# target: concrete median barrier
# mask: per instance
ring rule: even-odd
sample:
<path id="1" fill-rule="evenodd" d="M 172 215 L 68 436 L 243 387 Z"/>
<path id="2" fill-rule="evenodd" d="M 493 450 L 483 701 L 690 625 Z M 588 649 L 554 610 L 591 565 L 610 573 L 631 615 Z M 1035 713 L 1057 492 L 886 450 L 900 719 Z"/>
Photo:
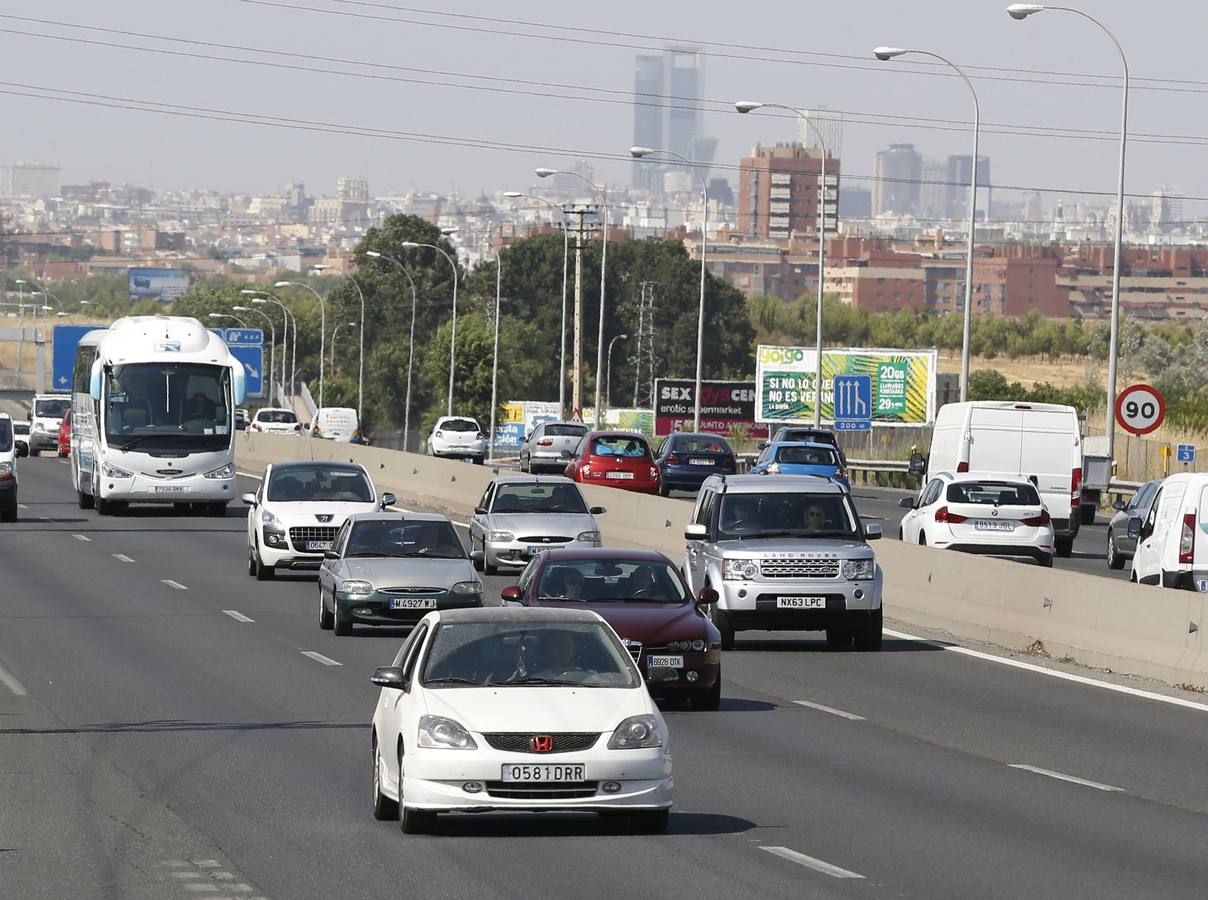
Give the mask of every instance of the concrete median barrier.
<path id="1" fill-rule="evenodd" d="M 1208 682 L 1208 657 L 1199 628 L 1207 627 L 1208 595 L 1140 586 L 1088 575 L 886 541 L 875 546 L 885 573 L 885 614 L 896 620 L 1020 650 L 1041 640 L 1048 655 L 1085 665 L 1162 679 L 1174 684 Z M 494 474 L 492 468 L 389 450 L 290 436 L 242 432 L 236 440 L 239 470 L 260 474 L 268 463 L 295 460 L 356 461 L 366 466 L 380 491 L 395 492 L 400 506 L 438 510 L 462 521 L 469 516 Z M 679 563 L 684 553 L 683 528 L 693 507 L 681 501 L 588 485 L 583 490 L 588 503 L 608 509 L 599 519 L 606 545 L 643 547 L 660 550 Z"/>

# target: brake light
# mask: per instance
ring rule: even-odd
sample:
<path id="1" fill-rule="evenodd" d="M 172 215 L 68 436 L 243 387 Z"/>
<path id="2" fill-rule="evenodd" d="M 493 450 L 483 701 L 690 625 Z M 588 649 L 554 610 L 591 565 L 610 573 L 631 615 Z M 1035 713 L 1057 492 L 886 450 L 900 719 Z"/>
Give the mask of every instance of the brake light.
<path id="1" fill-rule="evenodd" d="M 485 435 L 483 432 L 479 431 L 476 436 L 476 440 L 481 440 L 485 439 Z"/>
<path id="2" fill-rule="evenodd" d="M 260 431 L 260 427 L 259 427 L 258 423 L 253 422 L 250 427 L 251 427 L 251 430 L 256 431 Z"/>
<path id="3" fill-rule="evenodd" d="M 679 465 L 680 461 L 678 457 L 674 454 L 670 454 L 667 459 L 667 463 L 670 465 Z"/>
<path id="4" fill-rule="evenodd" d="M 443 433 L 441 430 L 437 430 L 435 434 L 436 438 L 441 438 L 443 437 Z"/>
<path id="5" fill-rule="evenodd" d="M 1194 513 L 1188 513 L 1184 515 L 1179 548 L 1179 556 L 1178 563 L 1183 564 L 1193 564 L 1196 524 L 1196 517 Z"/>
<path id="6" fill-rule="evenodd" d="M 841 466 L 836 469 L 835 478 L 845 479 L 847 476 L 846 470 Z"/>
<path id="7" fill-rule="evenodd" d="M 724 459 L 722 465 L 724 469 L 731 470 L 735 470 L 736 466 L 735 458 L 728 457 Z"/>
<path id="8" fill-rule="evenodd" d="M 651 480 L 657 481 L 659 476 L 659 469 L 655 466 L 651 465 L 649 469 L 650 474 L 649 476 Z"/>
<path id="9" fill-rule="evenodd" d="M 938 509 L 935 514 L 935 521 L 940 522 L 945 522 L 951 524 L 959 524 L 967 521 L 967 517 L 959 514 L 951 513 L 946 506 Z"/>
<path id="10" fill-rule="evenodd" d="M 962 461 L 958 463 L 957 470 L 956 468 L 957 473 L 965 473 L 969 471 L 969 463 L 966 461 Z"/>
<path id="11" fill-rule="evenodd" d="M 1023 525 L 1033 527 L 1039 527 L 1051 524 L 1051 516 L 1047 510 L 1042 510 L 1039 516 L 1025 518 L 1021 521 Z"/>
<path id="12" fill-rule="evenodd" d="M 551 439 L 542 439 L 537 442 L 537 446 L 545 447 L 552 446 L 553 442 Z"/>
<path id="13" fill-rule="evenodd" d="M 1082 469 L 1080 467 L 1072 469 L 1071 506 L 1080 506 L 1080 492 L 1082 477 Z"/>

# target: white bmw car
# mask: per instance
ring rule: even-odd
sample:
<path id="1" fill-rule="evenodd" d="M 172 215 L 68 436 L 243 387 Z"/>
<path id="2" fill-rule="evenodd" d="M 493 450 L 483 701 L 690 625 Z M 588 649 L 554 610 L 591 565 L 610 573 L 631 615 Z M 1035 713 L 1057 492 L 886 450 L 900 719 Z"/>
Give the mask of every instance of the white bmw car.
<path id="1" fill-rule="evenodd" d="M 1054 529 L 1050 515 L 1033 483 L 1019 475 L 999 475 L 979 473 L 957 474 L 941 472 L 923 487 L 918 498 L 903 498 L 899 505 L 908 510 L 901 522 L 899 537 L 906 542 L 966 552 L 1006 557 L 1027 557 L 1046 567 L 1052 567 L 1054 552 Z"/>
<path id="2" fill-rule="evenodd" d="M 440 813 L 498 811 L 588 811 L 627 816 L 632 830 L 653 833 L 666 830 L 672 801 L 672 764 L 667 727 L 629 653 L 606 622 L 594 611 L 495 607 L 431 612 L 418 623 L 390 666 L 376 669 L 371 680 L 382 688 L 372 719 L 373 813 L 378 820 L 399 819 L 406 834 L 430 831 Z"/>
<path id="3" fill-rule="evenodd" d="M 248 519 L 248 574 L 260 580 L 271 580 L 278 569 L 301 570 L 318 570 L 323 563 L 325 551 L 333 549 L 336 534 L 350 515 L 378 511 L 395 503 L 395 497 L 388 492 L 379 499 L 368 473 L 360 464 L 325 462 L 290 462 L 269 465 L 257 492 L 242 495 L 243 502 L 251 507 Z"/>

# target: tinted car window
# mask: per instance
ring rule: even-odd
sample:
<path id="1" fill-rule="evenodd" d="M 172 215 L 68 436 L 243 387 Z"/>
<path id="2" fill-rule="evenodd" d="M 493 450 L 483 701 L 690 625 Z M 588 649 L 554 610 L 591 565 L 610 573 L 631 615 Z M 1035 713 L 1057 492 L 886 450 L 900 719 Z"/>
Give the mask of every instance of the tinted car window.
<path id="1" fill-rule="evenodd" d="M 731 449 L 725 440 L 716 437 L 696 436 L 689 437 L 674 437 L 670 439 L 672 452 L 691 453 L 732 453 Z"/>
<path id="2" fill-rule="evenodd" d="M 986 505 L 1010 505 L 1035 506 L 1041 503 L 1039 495 L 1035 487 L 1030 484 L 1017 483 L 988 482 L 962 482 L 949 484 L 946 495 L 948 502 L 955 503 Z"/>
<path id="3" fill-rule="evenodd" d="M 778 449 L 776 462 L 790 464 L 822 466 L 837 466 L 838 462 L 836 453 L 833 449 L 808 447 L 782 446 Z"/>
<path id="4" fill-rule="evenodd" d="M 586 427 L 578 425 L 549 424 L 544 427 L 544 436 L 573 437 L 581 437 L 587 433 Z"/>
<path id="5" fill-rule="evenodd" d="M 839 494 L 777 492 L 767 494 L 745 493 L 726 494 L 722 497 L 718 527 L 719 539 L 726 540 L 761 537 L 765 535 L 860 538 L 858 519 L 847 497 Z"/>
<path id="6" fill-rule="evenodd" d="M 38 417 L 53 418 L 62 418 L 70 407 L 71 401 L 68 399 L 41 399 L 34 402 L 34 415 Z"/>
<path id="7" fill-rule="evenodd" d="M 6 419 L 0 419 L 0 451 L 11 451 L 13 442 L 13 434 L 10 420 Z"/>
<path id="8" fill-rule="evenodd" d="M 466 419 L 452 419 L 444 422 L 440 425 L 440 429 L 456 432 L 475 432 L 479 431 L 479 427 L 477 423 L 472 420 Z"/>
<path id="9" fill-rule="evenodd" d="M 278 468 L 273 469 L 268 486 L 268 500 L 279 502 L 308 502 L 317 501 L 340 502 L 372 502 L 374 497 L 368 481 L 362 472 L 351 469 L 334 469 L 321 465 L 304 465 Z"/>
<path id="10" fill-rule="evenodd" d="M 349 534 L 345 556 L 351 558 L 426 558 L 459 559 L 466 558 L 465 550 L 454 528 L 449 522 L 430 521 L 373 520 L 357 522 Z"/>
<path id="11" fill-rule="evenodd" d="M 265 411 L 263 410 L 257 413 L 256 418 L 257 422 L 294 424 L 298 422 L 296 414 L 291 411 L 283 410 L 271 410 Z"/>
<path id="12" fill-rule="evenodd" d="M 645 440 L 639 436 L 606 436 L 597 438 L 592 442 L 591 455 L 605 457 L 640 458 L 648 456 L 650 452 Z"/>
<path id="13" fill-rule="evenodd" d="M 497 514 L 550 513 L 587 513 L 587 508 L 578 490 L 571 484 L 540 483 L 536 484 L 500 484 L 491 512 Z"/>
<path id="14" fill-rule="evenodd" d="M 688 597 L 673 567 L 665 563 L 642 560 L 579 560 L 550 562 L 542 568 L 536 591 L 537 599 L 591 602 L 643 602 L 688 603 Z"/>

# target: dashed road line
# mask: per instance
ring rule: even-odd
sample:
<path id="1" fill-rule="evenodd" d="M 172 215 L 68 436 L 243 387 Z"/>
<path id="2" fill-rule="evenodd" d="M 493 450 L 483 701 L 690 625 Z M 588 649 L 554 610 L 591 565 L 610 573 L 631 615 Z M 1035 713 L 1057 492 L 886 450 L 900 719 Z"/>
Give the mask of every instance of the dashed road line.
<path id="1" fill-rule="evenodd" d="M 92 539 L 85 535 L 81 534 L 72 534 L 73 538 L 81 542 L 91 542 Z"/>
<path id="2" fill-rule="evenodd" d="M 182 584 L 170 579 L 162 579 L 160 582 L 175 590 L 187 591 L 189 589 Z"/>
<path id="3" fill-rule="evenodd" d="M 27 510 L 31 507 L 23 503 L 18 503 L 18 508 Z"/>
<path id="4" fill-rule="evenodd" d="M 341 663 L 323 655 L 315 651 L 301 651 L 303 655 L 308 657 L 326 666 L 341 666 Z"/>
<path id="5" fill-rule="evenodd" d="M 834 865 L 791 849 L 786 847 L 768 846 L 761 846 L 760 849 L 782 858 L 835 878 L 844 879 L 865 879 L 863 875 Z"/>
<path id="6" fill-rule="evenodd" d="M 1118 787 L 1084 779 L 1050 770 L 1022 764 L 1007 764 L 1011 768 L 1021 770 L 1067 782 L 1107 792 L 1124 792 L 1125 789 Z"/>
<path id="7" fill-rule="evenodd" d="M 865 721 L 865 717 L 813 702 L 800 700 L 794 700 L 792 703 L 853 721 Z"/>
<path id="8" fill-rule="evenodd" d="M 120 562 L 132 564 L 136 561 L 128 556 L 124 554 L 119 553 L 115 553 L 111 555 Z"/>
<path id="9" fill-rule="evenodd" d="M 21 682 L 0 664 L 0 683 L 16 696 L 27 696 L 28 692 Z"/>
<path id="10" fill-rule="evenodd" d="M 223 613 L 235 620 L 244 623 L 252 623 L 256 620 L 250 618 L 236 610 L 222 610 Z"/>

